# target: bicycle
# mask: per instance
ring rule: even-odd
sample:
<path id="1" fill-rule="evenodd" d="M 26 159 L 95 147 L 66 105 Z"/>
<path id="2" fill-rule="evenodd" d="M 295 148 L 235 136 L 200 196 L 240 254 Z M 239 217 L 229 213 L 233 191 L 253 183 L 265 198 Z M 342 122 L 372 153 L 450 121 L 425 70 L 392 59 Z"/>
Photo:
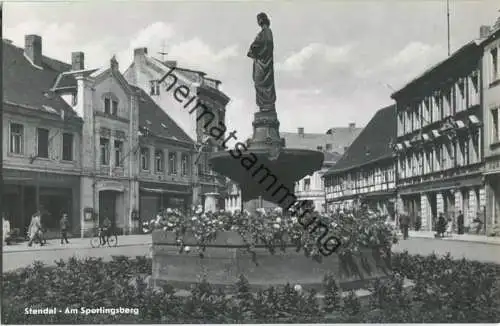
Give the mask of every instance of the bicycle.
<path id="1" fill-rule="evenodd" d="M 103 246 L 107 244 L 109 248 L 110 247 L 116 247 L 118 243 L 117 234 L 113 232 L 112 233 L 105 236 L 105 241 L 103 244 L 102 239 L 102 229 L 98 229 L 100 230 L 96 233 L 98 234 L 92 238 L 91 237 L 90 243 L 92 248 L 97 248 Z"/>

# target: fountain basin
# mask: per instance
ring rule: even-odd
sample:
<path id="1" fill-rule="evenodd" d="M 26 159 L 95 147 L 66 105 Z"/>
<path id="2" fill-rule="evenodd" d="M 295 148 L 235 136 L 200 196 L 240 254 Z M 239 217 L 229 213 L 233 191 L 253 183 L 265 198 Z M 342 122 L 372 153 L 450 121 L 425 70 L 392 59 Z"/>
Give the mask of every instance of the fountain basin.
<path id="1" fill-rule="evenodd" d="M 241 185 L 242 195 L 242 201 L 248 201 L 261 196 L 263 199 L 276 204 L 282 207 L 288 207 L 294 199 L 290 196 L 293 195 L 295 182 L 310 174 L 321 169 L 324 157 L 322 152 L 313 150 L 282 148 L 277 158 L 273 160 L 269 159 L 269 150 L 262 148 L 249 149 L 245 152 L 230 151 L 213 153 L 209 161 L 212 169 L 219 173 L 228 177 L 235 182 Z"/>
<path id="2" fill-rule="evenodd" d="M 325 274 L 332 272 L 343 290 L 366 288 L 368 282 L 389 275 L 390 271 L 390 252 L 387 258 L 383 258 L 377 254 L 382 248 L 363 248 L 361 252 L 345 262 L 335 253 L 327 257 L 323 257 L 323 261 L 319 263 L 304 255 L 302 251 L 296 252 L 296 247 L 290 243 L 283 253 L 278 247 L 274 256 L 262 245 L 255 248 L 257 266 L 253 260 L 241 236 L 236 232 L 231 231 L 219 232 L 215 240 L 208 244 L 202 259 L 196 249 L 197 242 L 192 235 L 186 234 L 183 238 L 184 245 L 191 247 L 191 251 L 187 253 L 179 253 L 179 247 L 176 242 L 175 233 L 156 230 L 152 234 L 152 278 L 155 285 L 160 286 L 167 283 L 179 288 L 188 288 L 203 276 L 212 284 L 217 287 L 230 288 L 237 282 L 239 275 L 244 274 L 253 289 L 289 284 L 300 284 L 302 287 L 320 289 Z"/>

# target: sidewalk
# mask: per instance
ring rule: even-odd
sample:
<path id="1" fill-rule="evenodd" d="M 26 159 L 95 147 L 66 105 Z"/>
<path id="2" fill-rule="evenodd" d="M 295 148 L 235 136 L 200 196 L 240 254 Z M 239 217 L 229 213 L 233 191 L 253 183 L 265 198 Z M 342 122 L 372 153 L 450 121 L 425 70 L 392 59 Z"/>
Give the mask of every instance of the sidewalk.
<path id="1" fill-rule="evenodd" d="M 23 252 L 32 251 L 48 250 L 50 251 L 54 250 L 77 249 L 91 249 L 90 240 L 92 238 L 72 238 L 67 240 L 69 240 L 69 244 L 60 245 L 60 239 L 55 239 L 47 240 L 47 245 L 41 246 L 34 243 L 32 247 L 28 247 L 27 242 L 15 243 L 8 246 L 4 244 L 3 247 L 3 253 Z M 149 245 L 152 243 L 152 238 L 151 234 L 144 234 L 140 235 L 128 235 L 118 236 L 118 243 L 117 247 L 119 247 Z"/>
<path id="2" fill-rule="evenodd" d="M 483 235 L 479 235 L 465 234 L 461 235 L 455 234 L 438 239 L 442 240 L 447 241 L 456 241 L 471 242 L 482 243 L 487 244 L 500 245 L 500 237 L 490 237 Z M 434 239 L 435 231 L 409 231 L 409 238 L 430 238 Z"/>

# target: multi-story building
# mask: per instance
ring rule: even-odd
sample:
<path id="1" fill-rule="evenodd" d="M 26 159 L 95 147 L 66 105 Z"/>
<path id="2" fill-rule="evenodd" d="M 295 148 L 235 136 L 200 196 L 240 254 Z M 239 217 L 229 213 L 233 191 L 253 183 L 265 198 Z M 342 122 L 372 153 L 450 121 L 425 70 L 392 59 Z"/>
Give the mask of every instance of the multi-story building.
<path id="1" fill-rule="evenodd" d="M 324 177 L 327 205 L 329 211 L 346 208 L 352 208 L 355 203 L 362 202 L 368 204 L 370 208 L 377 210 L 383 214 L 393 216 L 395 212 L 394 207 L 396 196 L 396 174 L 395 157 L 393 152 L 396 136 L 396 107 L 392 105 L 378 111 L 335 165 L 325 173 Z"/>
<path id="2" fill-rule="evenodd" d="M 129 232 L 138 226 L 138 218 L 148 219 L 164 207 L 188 208 L 192 204 L 193 190 L 197 177 L 193 164 L 197 153 L 194 142 L 145 91 L 129 84 L 119 70 L 118 62 L 113 56 L 108 66 L 101 69 L 86 69 L 84 65 L 84 53 L 73 52 L 71 65 L 42 56 L 42 38 L 30 34 L 26 39 L 25 50 L 5 41 L 3 63 L 4 85 L 4 150 L 3 173 L 6 184 L 1 211 L 6 213 L 13 227 L 25 232 L 31 215 L 39 209 L 42 213 L 42 224 L 50 230 L 58 230 L 61 213 L 66 212 L 71 216 L 71 233 L 83 235 L 94 228 L 104 216 L 109 217 L 118 229 Z"/>
<path id="3" fill-rule="evenodd" d="M 337 127 L 329 129 L 325 134 L 317 133 L 305 133 L 304 128 L 299 127 L 297 133 L 285 132 L 280 134 L 285 139 L 287 147 L 322 151 L 324 154 L 324 159 L 322 168 L 296 182 L 294 191 L 298 201 L 307 201 L 310 207 L 314 207 L 315 211 L 322 212 L 326 211 L 325 202 L 325 191 L 323 175 L 328 169 L 330 169 L 361 132 L 362 128 L 357 128 L 354 123 L 350 123 L 348 127 Z"/>
<path id="4" fill-rule="evenodd" d="M 85 70 L 83 66 L 83 53 L 73 53 L 73 70 L 62 73 L 57 80 L 53 89 L 59 96 L 67 97 L 71 96 L 75 110 L 81 115 L 84 121 L 82 133 L 85 140 L 82 144 L 83 153 L 81 187 L 81 204 L 83 208 L 82 222 L 82 233 L 94 226 L 95 221 L 89 218 L 96 212 L 100 218 L 109 217 L 116 227 L 131 233 L 138 225 L 138 218 L 150 219 L 162 208 L 170 207 L 185 210 L 192 204 L 192 191 L 195 178 L 192 166 L 195 153 L 194 141 L 141 89 L 129 84 L 120 72 L 116 58 L 112 58 L 108 68 Z"/>
<path id="5" fill-rule="evenodd" d="M 483 80 L 482 84 L 484 95 L 483 109 L 485 134 L 484 135 L 485 176 L 486 190 L 486 232 L 493 227 L 491 226 L 500 224 L 500 71 L 499 66 L 500 44 L 500 17 L 491 30 L 488 26 L 481 27 L 482 35 L 485 39 L 483 42 L 484 49 L 483 72 Z"/>
<path id="6" fill-rule="evenodd" d="M 50 231 L 58 230 L 61 214 L 66 211 L 70 217 L 70 227 L 77 230 L 79 226 L 79 210 L 81 158 L 81 128 L 83 121 L 65 101 L 50 91 L 53 83 L 60 72 L 71 69 L 69 65 L 42 55 L 42 39 L 36 35 L 27 35 L 25 39 L 25 49 L 17 47 L 7 40 L 3 40 L 3 87 L 4 91 L 3 106 L 3 168 L 4 190 L 1 211 L 5 212 L 10 221 L 12 228 L 18 228 L 24 235 L 31 217 L 37 210 L 41 211 L 43 224 Z"/>
<path id="7" fill-rule="evenodd" d="M 134 61 L 124 74 L 129 83 L 142 89 L 150 95 L 157 105 L 165 109 L 172 118 L 191 138 L 195 139 L 201 153 L 196 159 L 194 168 L 197 172 L 198 176 L 194 197 L 195 204 L 202 204 L 204 193 L 220 193 L 224 191 L 224 182 L 225 178 L 217 175 L 209 168 L 208 159 L 211 152 L 221 150 L 216 142 L 211 137 L 207 137 L 207 126 L 218 126 L 225 123 L 225 108 L 229 99 L 220 89 L 220 81 L 212 78 L 208 78 L 204 72 L 187 69 L 178 66 L 176 61 L 162 61 L 148 55 L 147 48 L 139 48 L 134 50 Z"/>
<path id="8" fill-rule="evenodd" d="M 444 213 L 446 217 L 454 219 L 460 210 L 464 214 L 466 227 L 480 213 L 485 203 L 485 192 L 482 178 L 483 156 L 483 136 L 481 102 L 481 83 L 482 71 L 481 67 L 482 51 L 479 40 L 469 42 L 441 62 L 426 71 L 390 96 L 396 101 L 397 111 L 397 128 L 398 210 L 404 210 L 413 218 L 420 218 L 422 231 L 434 229 L 436 219 L 439 213 Z"/>

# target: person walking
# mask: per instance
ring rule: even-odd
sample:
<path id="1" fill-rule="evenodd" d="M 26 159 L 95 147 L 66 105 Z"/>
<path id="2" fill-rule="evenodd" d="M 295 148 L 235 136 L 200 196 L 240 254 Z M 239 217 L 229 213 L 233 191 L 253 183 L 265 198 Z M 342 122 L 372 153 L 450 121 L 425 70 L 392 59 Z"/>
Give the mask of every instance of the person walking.
<path id="1" fill-rule="evenodd" d="M 461 210 L 459 210 L 457 218 L 457 222 L 458 234 L 464 234 L 464 216 Z"/>
<path id="2" fill-rule="evenodd" d="M 41 246 L 45 245 L 44 244 L 43 238 L 41 232 L 42 234 L 42 227 L 41 223 L 40 212 L 36 212 L 36 213 L 32 215 L 32 218 L 29 227 L 28 231 L 30 240 L 29 238 L 28 246 L 31 247 L 33 242 L 37 239 Z"/>
<path id="3" fill-rule="evenodd" d="M 443 237 L 446 230 L 447 221 L 446 220 L 443 213 L 441 213 L 443 212 L 439 213 L 436 229 L 438 237 Z"/>
<path id="4" fill-rule="evenodd" d="M 67 238 L 67 232 L 69 228 L 69 224 L 68 215 L 65 213 L 64 212 L 60 221 L 61 240 L 61 244 L 62 246 L 65 240 L 66 244 L 69 244 L 69 242 Z"/>
<path id="5" fill-rule="evenodd" d="M 403 239 L 405 240 L 408 239 L 409 226 L 410 222 L 410 218 L 409 214 L 405 213 L 403 213 L 401 217 L 401 219 L 400 224 L 403 235 Z"/>

